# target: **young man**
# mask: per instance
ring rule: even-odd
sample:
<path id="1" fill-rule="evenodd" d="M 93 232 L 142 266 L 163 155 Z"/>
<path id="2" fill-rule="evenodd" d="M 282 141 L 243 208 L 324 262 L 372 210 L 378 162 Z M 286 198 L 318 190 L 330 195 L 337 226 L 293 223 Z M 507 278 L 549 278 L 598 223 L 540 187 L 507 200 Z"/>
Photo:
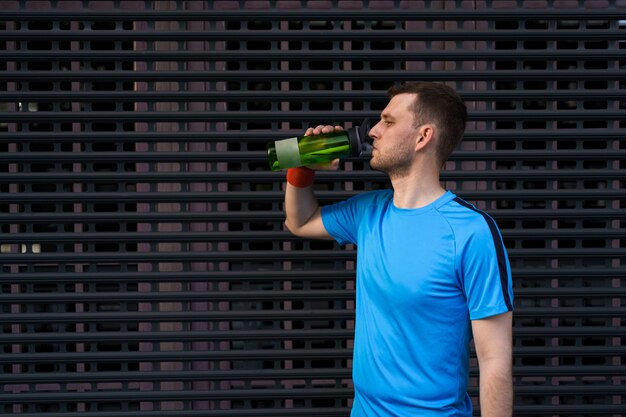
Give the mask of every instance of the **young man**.
<path id="1" fill-rule="evenodd" d="M 320 207 L 312 189 L 314 171 L 306 167 L 288 170 L 285 200 L 286 225 L 293 234 L 306 238 L 335 239 L 342 245 L 349 242 L 357 244 L 356 319 L 353 377 L 356 392 L 351 417 L 453 417 L 472 416 L 472 405 L 467 392 L 470 340 L 474 340 L 480 371 L 480 408 L 482 417 L 510 417 L 512 413 L 512 321 L 513 299 L 510 268 L 499 230 L 491 217 L 441 187 L 439 178 L 442 165 L 462 138 L 467 118 L 466 106 L 454 90 L 440 83 L 407 83 L 388 92 L 391 98 L 381 115 L 381 120 L 368 132 L 373 141 L 371 167 L 389 175 L 393 189 L 367 192 L 337 204 Z M 306 134 L 315 135 L 342 129 L 338 126 L 318 126 L 307 130 Z"/>

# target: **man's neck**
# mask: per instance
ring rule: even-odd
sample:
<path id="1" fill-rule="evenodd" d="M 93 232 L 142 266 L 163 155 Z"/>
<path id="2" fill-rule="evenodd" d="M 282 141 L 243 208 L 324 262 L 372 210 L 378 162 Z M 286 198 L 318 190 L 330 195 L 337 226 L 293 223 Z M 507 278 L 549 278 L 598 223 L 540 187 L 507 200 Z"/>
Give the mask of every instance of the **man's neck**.
<path id="1" fill-rule="evenodd" d="M 446 191 L 440 184 L 438 171 L 430 170 L 419 172 L 411 172 L 401 178 L 391 178 L 392 185 L 394 190 L 394 205 L 399 208 L 412 209 L 424 207 L 432 203 L 442 196 Z"/>

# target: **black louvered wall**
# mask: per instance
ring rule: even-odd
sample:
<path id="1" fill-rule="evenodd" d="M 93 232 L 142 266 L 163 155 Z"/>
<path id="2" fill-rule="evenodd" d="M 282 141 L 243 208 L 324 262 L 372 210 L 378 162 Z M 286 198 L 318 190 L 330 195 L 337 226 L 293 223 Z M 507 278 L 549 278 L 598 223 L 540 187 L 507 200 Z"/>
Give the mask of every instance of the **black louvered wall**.
<path id="1" fill-rule="evenodd" d="M 626 152 L 626 2 L 602 0 L 513 1 L 4 1 L 0 2 L 0 156 L 1 363 L 0 414 L 113 417 L 150 416 L 348 416 L 352 393 L 350 377 L 354 304 L 355 247 L 293 238 L 283 227 L 283 173 L 269 172 L 264 152 L 267 141 L 301 134 L 308 125 L 333 122 L 347 125 L 376 117 L 386 103 L 386 88 L 407 79 L 443 81 L 459 89 L 468 104 L 472 118 L 464 141 L 442 174 L 448 188 L 493 215 L 501 227 L 510 256 L 516 291 L 515 338 L 516 416 L 563 417 L 626 415 L 626 213 L 624 172 Z M 318 174 L 319 197 L 327 204 L 365 190 L 388 187 L 386 179 L 362 161 L 350 160 L 338 171 Z M 477 368 L 474 360 L 470 392 L 476 401 Z"/>

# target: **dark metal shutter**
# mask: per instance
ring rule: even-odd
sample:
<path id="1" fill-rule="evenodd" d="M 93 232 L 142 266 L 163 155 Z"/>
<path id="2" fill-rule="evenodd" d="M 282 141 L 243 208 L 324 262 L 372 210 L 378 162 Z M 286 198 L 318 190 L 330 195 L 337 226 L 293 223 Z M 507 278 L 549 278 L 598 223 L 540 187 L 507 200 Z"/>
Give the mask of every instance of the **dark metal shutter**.
<path id="1" fill-rule="evenodd" d="M 349 125 L 377 115 L 386 102 L 385 89 L 395 82 L 417 79 L 449 82 L 462 92 L 472 112 L 466 140 L 445 168 L 446 186 L 496 217 L 509 249 L 516 287 L 515 342 L 516 416 L 623 416 L 625 404 L 625 226 L 624 205 L 625 117 L 624 2 L 616 1 L 154 1 L 3 1 L 0 7 L 0 178 L 2 328 L 0 414 L 69 416 L 346 416 L 352 399 L 350 373 L 353 324 L 355 248 L 294 238 L 282 229 L 283 174 L 268 172 L 263 152 L 267 141 L 300 134 L 308 124 L 335 122 Z M 362 161 L 347 161 L 339 172 L 319 174 L 319 196 L 326 203 L 389 184 Z M 473 362 L 472 395 L 477 398 L 477 368 Z"/>

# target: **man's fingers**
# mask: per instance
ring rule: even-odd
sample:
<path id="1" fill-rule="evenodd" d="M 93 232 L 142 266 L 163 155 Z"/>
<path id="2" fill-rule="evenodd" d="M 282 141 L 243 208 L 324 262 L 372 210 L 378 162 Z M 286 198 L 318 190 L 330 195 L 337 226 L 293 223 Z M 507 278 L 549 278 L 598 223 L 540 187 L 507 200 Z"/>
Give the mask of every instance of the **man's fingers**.
<path id="1" fill-rule="evenodd" d="M 324 125 L 319 125 L 317 126 L 308 128 L 305 132 L 305 136 L 324 134 L 327 134 L 336 131 L 340 131 L 344 129 L 340 126 Z"/>

